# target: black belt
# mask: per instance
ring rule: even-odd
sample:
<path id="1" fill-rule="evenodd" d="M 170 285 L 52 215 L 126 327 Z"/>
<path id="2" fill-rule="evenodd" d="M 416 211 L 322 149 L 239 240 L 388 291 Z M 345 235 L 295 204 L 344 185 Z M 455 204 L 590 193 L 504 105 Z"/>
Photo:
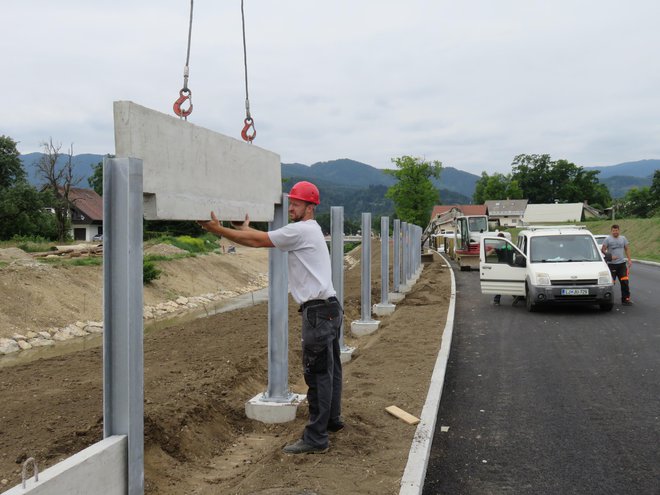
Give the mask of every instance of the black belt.
<path id="1" fill-rule="evenodd" d="M 323 304 L 328 304 L 332 302 L 339 302 L 337 298 L 334 296 L 332 296 L 327 299 L 317 299 L 309 300 L 301 304 L 300 307 L 299 312 L 301 312 L 305 309 L 309 307 L 315 306 Z"/>

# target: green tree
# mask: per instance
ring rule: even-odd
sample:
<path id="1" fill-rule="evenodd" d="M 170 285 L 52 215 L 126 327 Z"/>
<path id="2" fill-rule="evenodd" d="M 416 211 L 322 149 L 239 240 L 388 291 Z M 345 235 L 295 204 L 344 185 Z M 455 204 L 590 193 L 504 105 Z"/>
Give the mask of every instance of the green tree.
<path id="1" fill-rule="evenodd" d="M 650 187 L 644 187 L 640 188 L 632 188 L 628 190 L 624 198 L 618 202 L 617 207 L 618 215 L 622 217 L 637 217 L 644 218 L 653 216 L 657 204 L 654 200 Z"/>
<path id="2" fill-rule="evenodd" d="M 26 174 L 23 168 L 20 158 L 20 154 L 17 149 L 17 143 L 10 137 L 2 135 L 0 138 L 0 189 L 10 187 L 26 178 Z"/>
<path id="3" fill-rule="evenodd" d="M 20 160 L 20 154 L 17 149 L 17 143 L 12 139 L 6 136 L 0 136 L 0 239 L 9 239 L 15 236 L 37 236 L 52 238 L 54 233 L 54 223 L 52 215 L 42 210 L 51 196 L 47 193 L 40 193 L 27 182 L 25 171 Z"/>
<path id="4" fill-rule="evenodd" d="M 523 192 L 518 183 L 518 181 L 512 178 L 511 174 L 494 173 L 491 177 L 486 172 L 482 172 L 481 178 L 477 181 L 473 198 L 474 204 L 482 204 L 486 201 L 491 200 L 514 199 L 521 199 L 523 196 Z"/>
<path id="5" fill-rule="evenodd" d="M 88 179 L 88 184 L 95 192 L 101 196 L 103 195 L 103 162 L 98 162 L 96 165 L 92 164 L 93 173 Z"/>
<path id="6" fill-rule="evenodd" d="M 651 199 L 653 203 L 654 207 L 655 214 L 660 214 L 660 169 L 654 171 L 654 175 L 652 180 L 652 184 L 650 187 Z"/>
<path id="7" fill-rule="evenodd" d="M 394 202 L 396 214 L 400 220 L 424 227 L 428 224 L 433 206 L 439 202 L 439 192 L 432 183 L 431 178 L 439 179 L 443 165 L 438 161 L 428 162 L 422 159 L 409 156 L 404 156 L 392 159 L 397 168 L 385 170 L 386 174 L 393 176 L 398 182 L 387 190 L 386 197 Z"/>
<path id="8" fill-rule="evenodd" d="M 552 203 L 556 201 L 573 203 L 586 201 L 595 206 L 605 207 L 611 203 L 611 198 L 607 187 L 599 182 L 597 176 L 599 171 L 588 171 L 564 159 L 553 161 L 549 155 L 526 155 L 522 154 L 515 157 L 512 163 L 512 180 L 517 181 L 525 197 L 529 199 L 530 203 Z"/>

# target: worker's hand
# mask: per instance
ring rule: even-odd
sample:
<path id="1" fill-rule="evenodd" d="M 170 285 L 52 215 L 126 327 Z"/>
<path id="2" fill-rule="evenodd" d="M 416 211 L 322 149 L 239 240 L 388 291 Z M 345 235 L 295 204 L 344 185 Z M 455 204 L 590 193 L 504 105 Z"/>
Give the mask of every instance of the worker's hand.
<path id="1" fill-rule="evenodd" d="M 249 227 L 250 219 L 249 221 L 249 216 L 247 213 L 243 222 L 239 222 L 233 221 L 231 223 L 234 228 L 238 230 L 247 230 Z"/>
<path id="2" fill-rule="evenodd" d="M 211 218 L 210 220 L 200 221 L 196 222 L 205 230 L 213 233 L 217 233 L 215 228 L 220 226 L 220 222 L 212 210 L 210 214 Z"/>

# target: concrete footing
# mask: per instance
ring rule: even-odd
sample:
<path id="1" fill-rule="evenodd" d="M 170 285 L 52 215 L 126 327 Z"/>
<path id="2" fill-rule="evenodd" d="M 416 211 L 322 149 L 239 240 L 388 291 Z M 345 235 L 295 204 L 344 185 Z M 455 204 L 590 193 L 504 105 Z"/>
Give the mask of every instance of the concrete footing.
<path id="1" fill-rule="evenodd" d="M 251 419 L 270 424 L 289 422 L 295 420 L 297 408 L 306 397 L 304 394 L 291 394 L 289 400 L 284 402 L 268 400 L 262 392 L 247 402 L 245 406 L 246 416 Z"/>
<path id="2" fill-rule="evenodd" d="M 402 283 L 399 287 L 399 292 L 403 294 L 410 292 L 414 283 L 412 280 L 411 280 L 409 284 Z"/>
<path id="3" fill-rule="evenodd" d="M 344 346 L 344 347 L 340 349 L 340 355 L 341 363 L 343 364 L 348 362 L 351 361 L 353 354 L 356 350 L 354 347 Z"/>
<path id="4" fill-rule="evenodd" d="M 356 336 L 363 336 L 368 335 L 374 332 L 378 329 L 380 321 L 376 320 L 371 320 L 369 321 L 353 321 L 351 324 L 351 332 Z"/>
<path id="5" fill-rule="evenodd" d="M 389 293 L 388 294 L 388 298 L 389 302 L 395 304 L 401 301 L 405 298 L 405 294 L 398 292 L 391 292 Z"/>
<path id="6" fill-rule="evenodd" d="M 395 310 L 396 306 L 394 304 L 384 303 L 378 303 L 373 306 L 372 312 L 379 317 L 384 316 L 388 316 L 392 314 Z"/>

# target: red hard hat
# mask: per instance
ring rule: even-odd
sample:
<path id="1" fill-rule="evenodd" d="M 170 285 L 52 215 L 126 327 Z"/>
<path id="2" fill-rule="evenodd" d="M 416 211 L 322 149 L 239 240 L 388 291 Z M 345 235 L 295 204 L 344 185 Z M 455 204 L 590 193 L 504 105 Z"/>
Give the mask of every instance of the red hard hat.
<path id="1" fill-rule="evenodd" d="M 289 198 L 301 200 L 307 202 L 313 203 L 317 205 L 320 203 L 320 196 L 318 188 L 313 184 L 309 182 L 305 181 L 300 181 L 294 185 L 291 189 L 289 193 Z"/>

